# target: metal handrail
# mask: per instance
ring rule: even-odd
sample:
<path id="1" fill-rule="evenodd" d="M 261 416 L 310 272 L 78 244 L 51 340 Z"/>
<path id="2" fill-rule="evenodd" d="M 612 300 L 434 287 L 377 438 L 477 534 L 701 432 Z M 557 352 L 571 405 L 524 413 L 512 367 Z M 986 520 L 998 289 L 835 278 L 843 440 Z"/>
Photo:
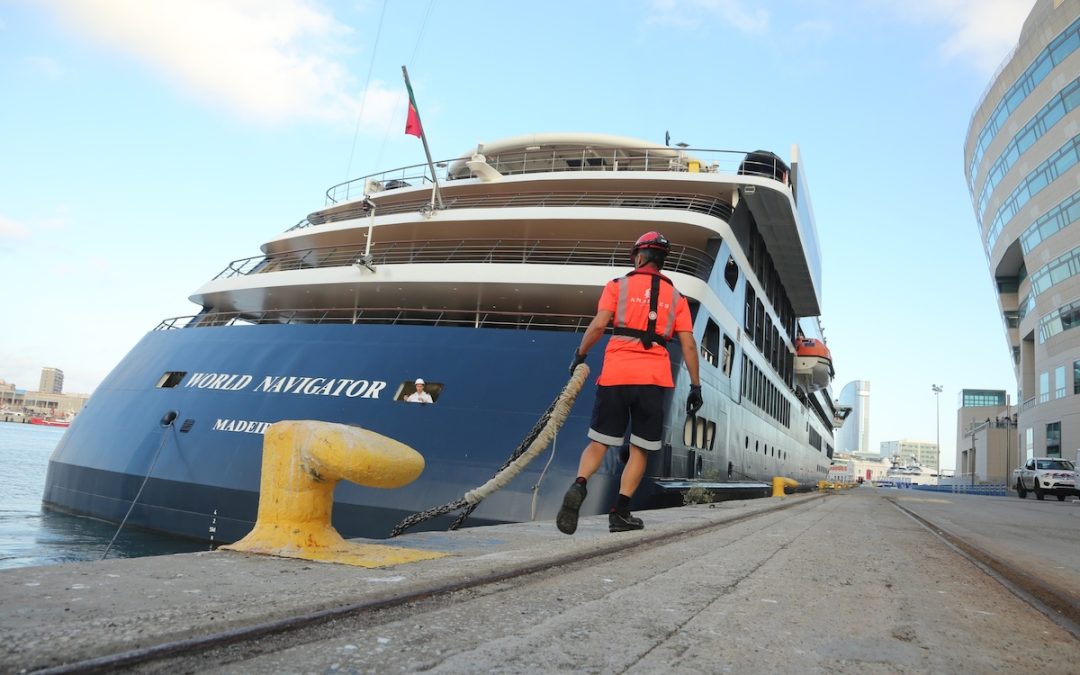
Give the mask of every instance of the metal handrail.
<path id="1" fill-rule="evenodd" d="M 588 171 L 634 171 L 700 173 L 704 174 L 723 173 L 763 176 L 788 185 L 790 177 L 786 166 L 778 159 L 765 161 L 758 152 L 700 148 L 607 147 L 599 148 L 584 144 L 579 147 L 565 146 L 550 150 L 517 150 L 484 156 L 485 163 L 504 175 Z M 326 204 L 330 205 L 361 197 L 374 190 L 380 191 L 433 183 L 427 164 L 416 164 L 367 175 L 332 186 L 326 190 Z M 435 165 L 446 170 L 441 178 L 445 182 L 475 177 L 471 170 L 466 168 L 462 157 L 440 160 Z"/>
<path id="2" fill-rule="evenodd" d="M 649 194 L 635 193 L 516 193 L 492 195 L 454 197 L 443 194 L 444 209 L 551 207 L 589 207 L 685 210 L 716 217 L 727 222 L 732 216 L 733 206 L 726 200 L 706 195 L 693 195 L 657 192 Z M 328 213 L 315 213 L 291 228 L 289 231 L 326 223 L 361 218 L 371 215 L 368 203 L 363 201 L 354 203 L 350 208 L 341 209 Z M 415 199 L 378 205 L 375 210 L 379 216 L 395 214 L 420 212 L 430 207 L 430 198 L 418 195 Z"/>
<path id="3" fill-rule="evenodd" d="M 468 240 L 400 241 L 377 242 L 371 245 L 372 265 L 465 263 L 486 264 L 528 264 L 614 266 L 625 265 L 632 241 L 542 240 L 530 239 Z M 366 245 L 305 249 L 267 256 L 258 256 L 232 261 L 213 280 L 273 272 L 351 266 L 366 252 Z M 708 281 L 715 259 L 703 251 L 686 246 L 672 246 L 664 270 L 686 274 Z"/>
<path id="4" fill-rule="evenodd" d="M 154 331 L 206 327 L 276 324 L 288 325 L 299 324 L 371 324 L 449 326 L 481 328 L 510 328 L 522 330 L 536 329 L 581 332 L 591 323 L 592 315 L 490 311 L 407 308 L 365 308 L 343 307 L 345 308 L 283 309 L 255 311 L 218 311 L 189 316 L 174 317 L 161 321 Z"/>

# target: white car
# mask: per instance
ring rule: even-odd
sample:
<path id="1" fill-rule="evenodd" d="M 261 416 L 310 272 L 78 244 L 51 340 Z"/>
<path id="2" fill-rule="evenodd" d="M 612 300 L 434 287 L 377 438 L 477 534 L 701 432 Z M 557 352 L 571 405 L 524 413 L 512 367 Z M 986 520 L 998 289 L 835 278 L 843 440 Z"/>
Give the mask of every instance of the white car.
<path id="1" fill-rule="evenodd" d="M 1025 499 L 1029 491 L 1034 493 L 1038 500 L 1043 500 L 1046 494 L 1054 494 L 1061 502 L 1069 495 L 1080 496 L 1080 492 L 1077 488 L 1078 475 L 1072 462 L 1059 458 L 1032 458 L 1021 468 L 1014 471 L 1013 475 L 1015 487 L 1020 498 Z"/>

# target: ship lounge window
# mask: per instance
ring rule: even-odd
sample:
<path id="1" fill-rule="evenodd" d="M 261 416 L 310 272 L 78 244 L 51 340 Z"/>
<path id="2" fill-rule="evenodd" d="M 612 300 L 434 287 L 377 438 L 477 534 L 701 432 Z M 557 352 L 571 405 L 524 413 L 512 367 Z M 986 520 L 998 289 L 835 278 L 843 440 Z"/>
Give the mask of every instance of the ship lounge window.
<path id="1" fill-rule="evenodd" d="M 159 379 L 156 385 L 156 388 L 174 388 L 179 385 L 186 374 L 186 371 L 167 371 Z"/>
<path id="2" fill-rule="evenodd" d="M 714 366 L 719 366 L 719 355 L 720 333 L 718 325 L 710 318 L 708 318 L 701 346 L 701 353 L 704 360 Z"/>
<path id="3" fill-rule="evenodd" d="M 738 278 L 739 270 L 737 264 L 732 256 L 729 257 L 725 267 L 724 276 L 726 282 L 730 289 L 734 291 Z"/>

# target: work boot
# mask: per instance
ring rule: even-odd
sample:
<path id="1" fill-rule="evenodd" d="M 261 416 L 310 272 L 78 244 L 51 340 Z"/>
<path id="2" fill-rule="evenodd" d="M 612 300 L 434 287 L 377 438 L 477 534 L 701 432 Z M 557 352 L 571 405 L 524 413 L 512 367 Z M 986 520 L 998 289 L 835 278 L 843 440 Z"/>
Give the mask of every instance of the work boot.
<path id="1" fill-rule="evenodd" d="M 644 527 L 642 519 L 632 516 L 628 511 L 622 513 L 615 511 L 609 513 L 609 532 L 619 532 L 636 530 L 640 530 Z"/>
<path id="2" fill-rule="evenodd" d="M 581 505 L 586 497 L 587 491 L 585 485 L 575 482 L 568 490 L 564 497 L 563 502 L 556 519 L 557 528 L 562 532 L 569 535 L 573 534 L 576 530 L 578 521 L 578 513 Z"/>

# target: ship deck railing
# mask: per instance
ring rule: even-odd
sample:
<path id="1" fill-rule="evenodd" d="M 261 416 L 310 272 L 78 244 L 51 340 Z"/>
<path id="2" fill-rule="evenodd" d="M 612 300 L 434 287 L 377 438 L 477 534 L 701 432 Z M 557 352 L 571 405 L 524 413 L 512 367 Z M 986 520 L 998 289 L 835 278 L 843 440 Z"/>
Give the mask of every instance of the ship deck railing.
<path id="1" fill-rule="evenodd" d="M 255 311 L 221 311 L 205 312 L 198 315 L 175 317 L 163 320 L 154 330 L 168 330 L 186 328 L 276 324 L 280 325 L 313 324 L 372 324 L 446 326 L 485 328 L 555 330 L 575 332 L 582 332 L 592 320 L 592 315 L 490 311 L 405 308 L 369 308 L 278 309 Z"/>
<path id="2" fill-rule="evenodd" d="M 555 149 L 519 150 L 484 155 L 485 163 L 504 176 L 537 173 L 592 171 L 631 171 L 750 175 L 767 177 L 788 185 L 788 167 L 778 158 L 769 160 L 762 154 L 743 151 L 681 147 L 599 147 L 583 144 L 577 147 L 562 145 Z M 416 164 L 364 176 L 332 186 L 326 192 L 326 204 L 330 205 L 362 197 L 374 190 L 385 190 L 433 183 L 428 164 Z M 440 179 L 443 183 L 474 177 L 465 167 L 461 157 L 436 161 L 435 166 L 444 171 Z"/>
<path id="3" fill-rule="evenodd" d="M 522 192 L 491 195 L 452 196 L 443 194 L 443 210 L 488 208 L 495 209 L 537 207 L 562 208 L 585 207 L 686 210 L 711 216 L 728 222 L 732 216 L 733 208 L 729 200 L 709 195 L 677 193 L 602 192 L 570 193 L 544 192 Z M 328 212 L 311 214 L 287 231 L 333 222 L 372 216 L 370 203 L 365 200 Z M 375 209 L 378 215 L 425 212 L 430 208 L 430 197 L 420 195 L 413 199 L 379 204 Z"/>
<path id="4" fill-rule="evenodd" d="M 383 265 L 468 263 L 475 264 L 533 264 L 626 267 L 633 242 L 619 241 L 507 239 L 489 240 L 448 239 L 417 241 L 413 240 L 376 242 L 370 248 L 371 260 L 365 262 L 375 267 Z M 233 261 L 213 279 L 217 280 L 262 273 L 334 267 L 345 267 L 359 263 L 366 250 L 366 245 L 311 248 L 266 256 L 257 256 Z M 664 265 L 666 271 L 686 274 L 708 281 L 714 262 L 713 256 L 693 247 L 674 245 Z"/>

